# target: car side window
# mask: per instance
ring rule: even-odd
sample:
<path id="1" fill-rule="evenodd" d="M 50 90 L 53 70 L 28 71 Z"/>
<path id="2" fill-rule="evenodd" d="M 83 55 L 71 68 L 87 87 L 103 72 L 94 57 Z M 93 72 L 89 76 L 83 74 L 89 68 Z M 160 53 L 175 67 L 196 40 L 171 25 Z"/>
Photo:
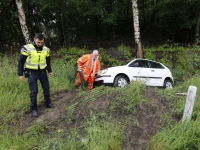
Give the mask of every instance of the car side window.
<path id="1" fill-rule="evenodd" d="M 142 60 L 141 63 L 141 67 L 145 68 L 149 68 L 148 62 L 146 60 Z"/>
<path id="2" fill-rule="evenodd" d="M 139 64 L 137 60 L 133 62 L 128 66 L 131 67 L 139 67 Z"/>
<path id="3" fill-rule="evenodd" d="M 149 64 L 151 68 L 164 69 L 164 68 L 161 64 L 154 62 L 149 61 Z"/>
<path id="4" fill-rule="evenodd" d="M 138 67 L 149 68 L 148 62 L 145 60 L 137 60 L 133 62 L 128 66 L 131 67 Z"/>
<path id="5" fill-rule="evenodd" d="M 145 60 L 138 60 L 138 65 L 139 63 L 138 67 L 149 68 L 148 62 Z"/>

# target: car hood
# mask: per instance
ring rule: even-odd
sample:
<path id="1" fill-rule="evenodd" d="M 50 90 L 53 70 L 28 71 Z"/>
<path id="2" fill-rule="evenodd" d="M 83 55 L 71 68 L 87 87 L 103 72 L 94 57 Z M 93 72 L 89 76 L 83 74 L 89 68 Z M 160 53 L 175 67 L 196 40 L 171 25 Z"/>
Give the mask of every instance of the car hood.
<path id="1" fill-rule="evenodd" d="M 113 72 L 117 73 L 115 72 L 120 72 L 124 70 L 124 69 L 128 67 L 124 65 L 125 66 L 120 66 L 112 67 L 101 70 L 101 75 L 110 74 L 115 73 Z"/>

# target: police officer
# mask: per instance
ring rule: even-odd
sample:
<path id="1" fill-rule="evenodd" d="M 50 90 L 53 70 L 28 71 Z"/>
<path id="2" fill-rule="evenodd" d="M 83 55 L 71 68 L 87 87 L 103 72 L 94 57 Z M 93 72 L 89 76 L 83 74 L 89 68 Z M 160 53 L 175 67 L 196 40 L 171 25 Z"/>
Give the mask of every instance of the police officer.
<path id="1" fill-rule="evenodd" d="M 29 77 L 28 78 L 28 82 L 30 91 L 30 99 L 31 103 L 30 106 L 32 113 L 33 116 L 36 117 L 38 116 L 37 102 L 37 98 L 38 88 L 37 80 L 39 80 L 42 86 L 44 98 L 45 106 L 48 108 L 54 108 L 53 104 L 51 104 L 50 99 L 49 80 L 48 82 L 47 70 L 50 76 L 52 76 L 52 72 L 50 60 L 50 49 L 44 45 L 44 38 L 42 34 L 40 33 L 35 34 L 35 35 L 33 43 L 25 45 L 22 47 L 21 52 L 19 56 L 18 63 L 18 73 L 20 81 L 23 81 L 25 76 Z"/>

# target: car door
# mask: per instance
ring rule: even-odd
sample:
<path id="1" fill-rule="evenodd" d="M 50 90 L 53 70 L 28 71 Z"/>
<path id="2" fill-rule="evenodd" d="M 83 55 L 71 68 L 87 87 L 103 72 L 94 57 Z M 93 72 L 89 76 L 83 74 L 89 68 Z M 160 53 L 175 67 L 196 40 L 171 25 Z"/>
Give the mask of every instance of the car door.
<path id="1" fill-rule="evenodd" d="M 148 77 L 150 71 L 149 67 L 148 62 L 147 60 L 137 60 L 133 61 L 129 66 L 131 71 L 131 76 L 133 80 L 137 80 L 142 82 L 148 85 L 149 85 L 150 81 L 149 75 Z"/>
<path id="2" fill-rule="evenodd" d="M 158 62 L 148 61 L 148 64 L 150 68 L 148 69 L 150 69 L 149 74 L 151 79 L 149 83 L 150 86 L 162 86 L 163 84 L 163 79 L 164 81 L 163 76 L 164 75 L 166 74 L 164 66 L 163 66 L 159 63 Z"/>
<path id="3" fill-rule="evenodd" d="M 153 74 L 151 70 L 151 68 L 149 68 L 149 65 L 148 60 L 140 60 L 140 64 L 139 67 L 141 67 L 141 68 L 138 73 L 138 79 L 144 83 L 149 86 L 151 85 L 151 81 Z"/>

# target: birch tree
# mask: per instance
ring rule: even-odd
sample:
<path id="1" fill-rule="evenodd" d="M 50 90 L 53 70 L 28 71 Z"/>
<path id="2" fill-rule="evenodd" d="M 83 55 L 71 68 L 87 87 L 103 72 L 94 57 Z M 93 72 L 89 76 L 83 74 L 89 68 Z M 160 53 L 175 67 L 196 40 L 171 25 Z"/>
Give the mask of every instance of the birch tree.
<path id="1" fill-rule="evenodd" d="M 132 0 L 132 4 L 133 16 L 133 20 L 134 32 L 135 42 L 137 45 L 137 58 L 143 58 L 143 53 L 141 41 L 140 34 L 139 19 L 139 13 L 138 9 L 137 0 Z"/>
<path id="2" fill-rule="evenodd" d="M 26 19 L 23 7 L 22 2 L 21 0 L 16 0 L 16 3 L 18 11 L 19 20 L 22 32 L 24 36 L 26 44 L 30 43 L 31 42 L 30 37 L 30 36 L 26 23 Z"/>

